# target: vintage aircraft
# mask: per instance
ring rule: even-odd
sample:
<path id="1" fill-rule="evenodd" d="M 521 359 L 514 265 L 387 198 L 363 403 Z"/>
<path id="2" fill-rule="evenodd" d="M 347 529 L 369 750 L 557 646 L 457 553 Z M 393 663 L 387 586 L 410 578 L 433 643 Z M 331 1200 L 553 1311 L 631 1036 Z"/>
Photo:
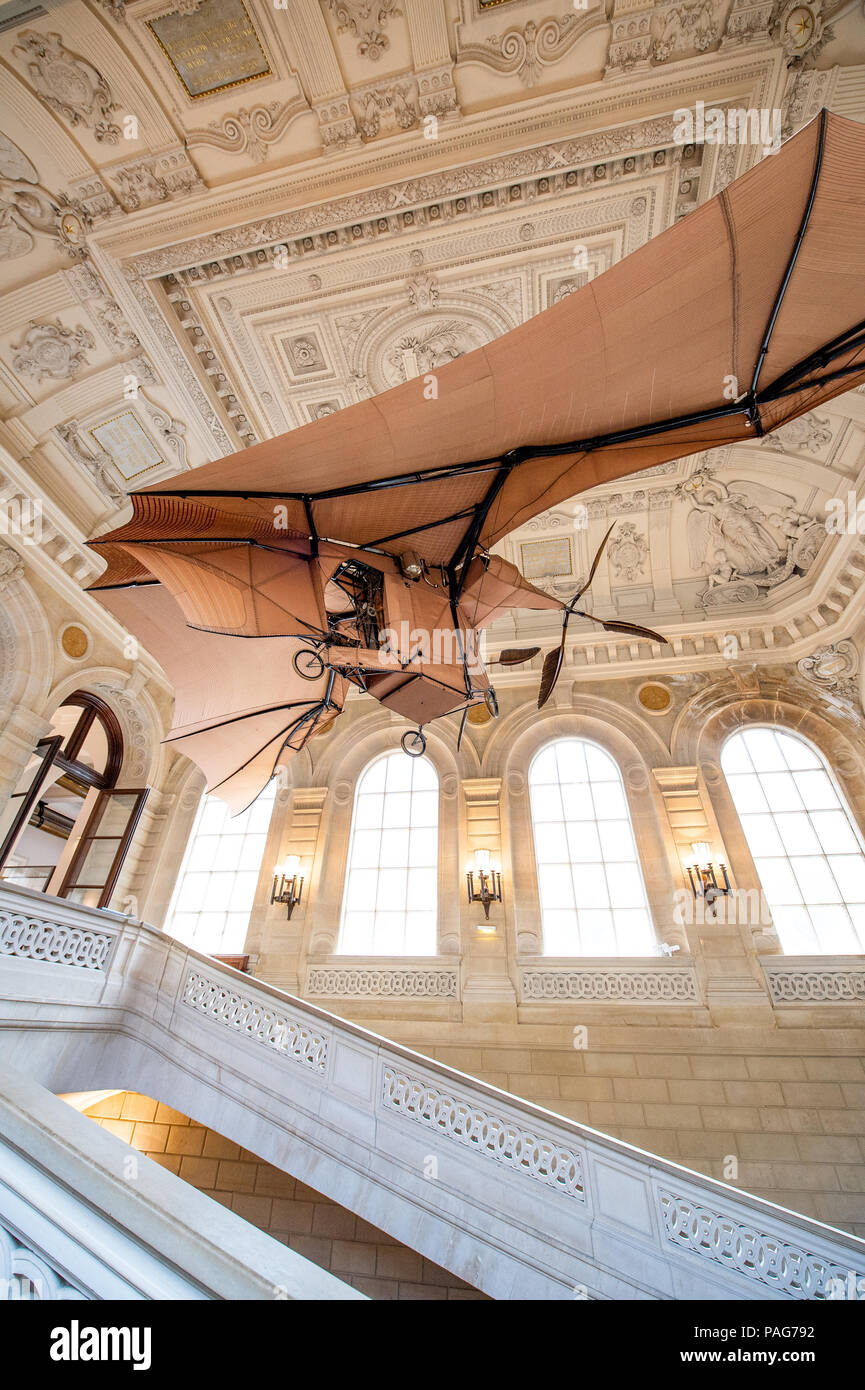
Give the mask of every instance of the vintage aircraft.
<path id="1" fill-rule="evenodd" d="M 91 543 L 108 562 L 93 591 L 163 665 L 177 692 L 170 742 L 205 769 L 210 789 L 239 811 L 258 795 L 278 766 L 333 722 L 353 684 L 418 726 L 402 736 L 407 753 L 424 751 L 423 725 L 446 714 L 461 714 L 460 738 L 471 705 L 497 703 L 479 652 L 478 633 L 502 614 L 523 607 L 560 611 L 562 640 L 543 662 L 539 705 L 548 699 L 562 668 L 569 621 L 576 615 L 648 641 L 664 642 L 659 634 L 576 607 L 597 569 L 607 536 L 579 593 L 565 604 L 534 587 L 492 549 L 504 536 L 540 512 L 596 484 L 713 447 L 755 439 L 865 380 L 865 126 L 824 112 L 772 156 L 596 280 L 497 340 L 439 369 L 432 394 L 421 377 L 289 433 L 133 494 L 131 520 Z M 501 665 L 516 664 L 538 653 L 532 648 L 501 652 Z"/>

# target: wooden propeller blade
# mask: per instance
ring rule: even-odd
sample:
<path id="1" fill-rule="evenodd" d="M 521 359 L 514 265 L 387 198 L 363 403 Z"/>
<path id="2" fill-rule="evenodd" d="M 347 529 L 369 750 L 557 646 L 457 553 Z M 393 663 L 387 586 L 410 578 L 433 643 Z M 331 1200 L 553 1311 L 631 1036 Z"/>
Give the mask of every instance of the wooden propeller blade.
<path id="1" fill-rule="evenodd" d="M 602 626 L 607 630 L 618 631 L 669 645 L 669 639 L 653 630 L 638 625 L 616 620 L 602 621 Z"/>
<path id="2" fill-rule="evenodd" d="M 513 666 L 521 664 L 526 661 L 531 659 L 540 652 L 540 647 L 535 646 L 526 648 L 510 648 L 502 650 L 496 664 L 500 664 L 504 666 Z"/>
<path id="3" fill-rule="evenodd" d="M 605 630 L 621 632 L 669 645 L 669 639 L 651 629 L 619 620 L 603 620 L 580 610 L 576 614 L 602 626 Z"/>
<path id="4" fill-rule="evenodd" d="M 463 711 L 458 735 L 457 746 L 457 752 L 460 752 L 461 743 L 465 729 L 469 710 L 468 705 Z"/>
<path id="5" fill-rule="evenodd" d="M 548 700 L 554 689 L 560 674 L 563 664 L 565 649 L 564 633 L 559 647 L 549 652 L 544 660 L 538 695 L 537 709 L 541 709 Z"/>
<path id="6" fill-rule="evenodd" d="M 615 526 L 616 522 L 613 522 L 604 537 L 595 555 L 586 581 L 582 588 L 574 595 L 571 601 L 573 603 L 587 591 L 591 584 L 599 564 L 610 535 Z"/>

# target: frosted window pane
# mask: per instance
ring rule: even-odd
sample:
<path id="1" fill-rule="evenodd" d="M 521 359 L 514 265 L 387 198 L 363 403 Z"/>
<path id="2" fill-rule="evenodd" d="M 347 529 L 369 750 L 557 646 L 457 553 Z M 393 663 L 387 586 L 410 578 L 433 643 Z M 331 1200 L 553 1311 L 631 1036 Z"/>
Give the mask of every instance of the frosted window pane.
<path id="1" fill-rule="evenodd" d="M 558 863 L 565 863 L 570 861 L 565 825 L 561 822 L 544 822 L 538 825 L 538 834 L 536 842 L 537 859 L 539 864 Z"/>
<path id="2" fill-rule="evenodd" d="M 395 956 L 404 955 L 435 955 L 437 947 L 438 813 L 438 779 L 433 765 L 425 758 L 412 759 L 400 751 L 377 759 L 360 774 L 355 797 L 338 950 L 343 954 Z"/>
<path id="3" fill-rule="evenodd" d="M 783 844 L 783 851 L 791 855 L 820 853 L 820 843 L 807 815 L 804 811 L 777 815 L 775 822 Z"/>
<path id="4" fill-rule="evenodd" d="M 737 809 L 740 813 L 753 812 L 765 812 L 769 809 L 767 801 L 762 790 L 759 777 L 755 774 L 730 776 L 728 780 L 730 791 Z"/>
<path id="5" fill-rule="evenodd" d="M 655 955 L 656 943 L 626 798 L 618 765 L 605 751 L 584 740 L 562 739 L 540 751 L 529 769 L 529 783 L 545 954 L 575 956 Z"/>
<path id="6" fill-rule="evenodd" d="M 721 761 L 784 951 L 794 954 L 830 954 L 861 953 L 865 948 L 865 848 L 857 824 L 817 750 L 801 737 L 780 729 L 750 728 L 733 735 L 724 746 Z M 743 771 L 749 759 L 756 770 L 752 775 Z M 779 756 L 790 772 L 777 772 Z"/>
<path id="7" fill-rule="evenodd" d="M 781 856 L 786 852 L 774 818 L 770 814 L 741 816 L 743 826 L 752 856 L 763 855 L 776 855 Z"/>

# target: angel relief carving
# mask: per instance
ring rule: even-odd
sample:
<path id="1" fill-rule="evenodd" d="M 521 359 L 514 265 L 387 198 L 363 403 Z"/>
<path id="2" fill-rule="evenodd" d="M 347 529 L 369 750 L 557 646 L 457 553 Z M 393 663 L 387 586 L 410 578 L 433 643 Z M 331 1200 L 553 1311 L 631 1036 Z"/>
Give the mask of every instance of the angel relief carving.
<path id="1" fill-rule="evenodd" d="M 0 260 L 13 259 L 30 253 L 40 235 L 55 239 L 69 255 L 80 256 L 84 250 L 74 244 L 80 238 L 74 234 L 84 226 L 82 210 L 73 206 L 65 196 L 55 197 L 40 184 L 37 170 L 29 159 L 9 137 L 0 132 Z"/>
<path id="2" fill-rule="evenodd" d="M 793 575 L 807 573 L 826 535 L 823 524 L 798 511 L 793 498 L 756 482 L 735 480 L 726 485 L 707 472 L 697 473 L 681 485 L 680 494 L 693 505 L 687 520 L 687 533 L 691 568 L 704 571 L 709 585 L 700 598 L 704 607 L 752 602 Z"/>

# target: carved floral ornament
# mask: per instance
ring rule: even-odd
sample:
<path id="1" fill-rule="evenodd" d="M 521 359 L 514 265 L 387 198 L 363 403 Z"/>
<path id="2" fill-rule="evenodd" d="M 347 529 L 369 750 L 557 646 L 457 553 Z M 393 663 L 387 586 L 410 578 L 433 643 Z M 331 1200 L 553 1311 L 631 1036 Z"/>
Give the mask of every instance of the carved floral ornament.
<path id="1" fill-rule="evenodd" d="M 402 15 L 402 10 L 397 7 L 397 0 L 327 0 L 328 9 L 336 21 L 338 34 L 348 33 L 357 38 L 357 54 L 374 62 L 379 60 L 391 43 L 384 32 L 390 19 Z"/>
<path id="2" fill-rule="evenodd" d="M 74 126 L 83 126 L 91 131 L 97 141 L 115 144 L 120 140 L 121 130 L 111 119 L 112 113 L 118 109 L 108 83 L 96 67 L 85 58 L 65 47 L 58 33 L 41 34 L 33 30 L 24 30 L 17 35 L 20 41 L 13 49 L 13 54 L 24 62 L 35 91 L 46 106 Z"/>

